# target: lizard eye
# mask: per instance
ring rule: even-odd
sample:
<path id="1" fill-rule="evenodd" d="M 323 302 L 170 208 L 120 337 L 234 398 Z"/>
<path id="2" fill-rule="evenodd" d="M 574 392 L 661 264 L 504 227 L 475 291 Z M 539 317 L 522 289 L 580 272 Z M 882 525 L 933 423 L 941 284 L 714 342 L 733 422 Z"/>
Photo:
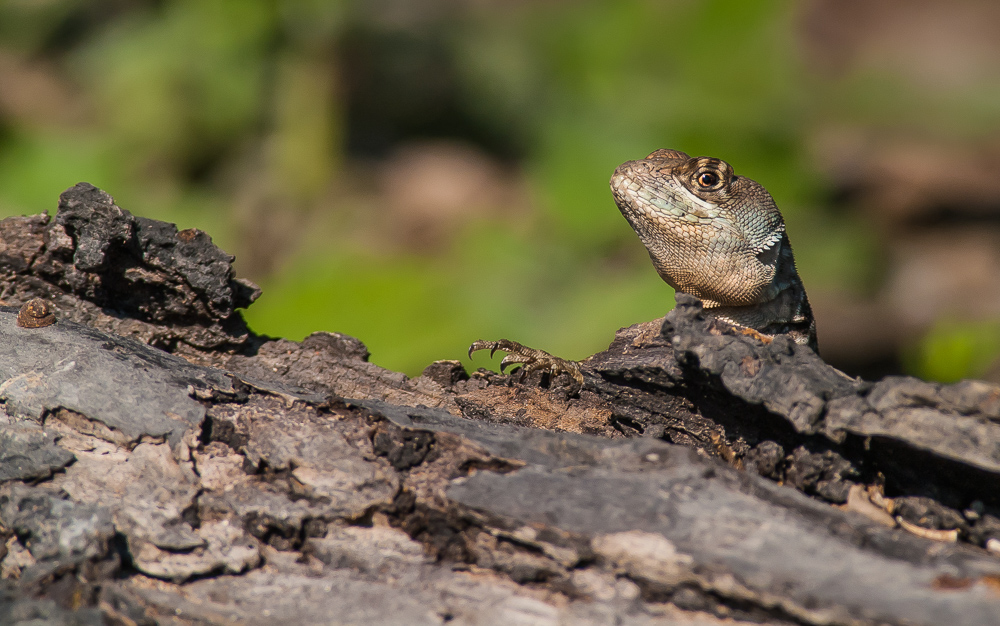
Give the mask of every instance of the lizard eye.
<path id="1" fill-rule="evenodd" d="M 720 180 L 718 174 L 711 172 L 703 172 L 697 176 L 697 183 L 703 188 L 710 188 L 718 184 L 719 180 Z"/>

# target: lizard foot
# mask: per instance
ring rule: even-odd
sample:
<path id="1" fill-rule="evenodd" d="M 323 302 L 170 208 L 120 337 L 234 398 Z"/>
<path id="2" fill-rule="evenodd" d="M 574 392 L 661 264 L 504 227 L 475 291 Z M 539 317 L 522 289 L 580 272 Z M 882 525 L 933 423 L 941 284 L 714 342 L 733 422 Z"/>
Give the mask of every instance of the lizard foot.
<path id="1" fill-rule="evenodd" d="M 521 365 L 521 380 L 529 373 L 537 371 L 548 371 L 553 377 L 561 373 L 567 373 L 576 383 L 575 393 L 583 387 L 584 379 L 578 364 L 552 355 L 542 350 L 533 349 L 511 340 L 502 339 L 497 341 L 478 340 L 470 346 L 469 353 L 470 360 L 474 352 L 489 349 L 491 358 L 497 350 L 509 353 L 501 360 L 500 367 L 501 374 L 508 367 L 512 365 Z"/>

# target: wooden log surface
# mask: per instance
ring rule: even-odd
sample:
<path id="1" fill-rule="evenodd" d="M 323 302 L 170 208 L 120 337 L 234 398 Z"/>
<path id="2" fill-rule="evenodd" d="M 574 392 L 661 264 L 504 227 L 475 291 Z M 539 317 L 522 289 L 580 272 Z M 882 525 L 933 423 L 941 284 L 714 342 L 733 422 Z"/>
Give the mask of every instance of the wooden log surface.
<path id="1" fill-rule="evenodd" d="M 82 183 L 61 195 L 59 213 L 0 221 L 0 444 L 0 623 L 112 624 L 444 624 L 998 624 L 1000 616 L 1000 387 L 975 380 L 945 386 L 903 377 L 864 382 L 835 371 L 811 351 L 781 337 L 766 343 L 705 317 L 697 300 L 682 296 L 666 318 L 620 330 L 609 348 L 582 363 L 585 385 L 578 391 L 567 376 L 467 373 L 457 361 L 438 361 L 414 379 L 373 365 L 361 340 L 333 333 L 315 333 L 301 342 L 261 337 L 248 330 L 236 309 L 250 305 L 260 290 L 234 276 L 229 258 L 203 233 L 133 216 L 96 188 Z M 34 297 L 50 303 L 56 322 L 33 328 L 17 324 L 18 311 Z"/>

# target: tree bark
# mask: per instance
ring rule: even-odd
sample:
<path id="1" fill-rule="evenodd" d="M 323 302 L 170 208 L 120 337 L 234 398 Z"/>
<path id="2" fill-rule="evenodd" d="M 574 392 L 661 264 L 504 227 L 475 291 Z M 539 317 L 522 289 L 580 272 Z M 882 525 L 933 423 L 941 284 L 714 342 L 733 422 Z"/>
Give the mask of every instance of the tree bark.
<path id="1" fill-rule="evenodd" d="M 897 376 L 872 383 L 847 377 L 783 336 L 764 344 L 706 316 L 697 300 L 679 295 L 677 307 L 662 319 L 620 330 L 608 349 L 582 362 L 585 384 L 578 392 L 569 376 L 467 373 L 458 362 L 437 361 L 415 379 L 372 365 L 362 342 L 344 335 L 317 332 L 299 343 L 256 336 L 237 312 L 260 294 L 253 284 L 234 278 L 230 260 L 205 234 L 133 216 L 96 188 L 82 183 L 62 194 L 58 215 L 9 218 L 0 223 L 0 367 L 0 618 L 0 623 L 228 624 L 232 623 L 523 624 L 997 624 L 1000 616 L 1000 387 L 975 380 L 945 386 Z M 17 324 L 19 308 L 36 297 L 53 307 L 56 323 L 31 328 Z"/>

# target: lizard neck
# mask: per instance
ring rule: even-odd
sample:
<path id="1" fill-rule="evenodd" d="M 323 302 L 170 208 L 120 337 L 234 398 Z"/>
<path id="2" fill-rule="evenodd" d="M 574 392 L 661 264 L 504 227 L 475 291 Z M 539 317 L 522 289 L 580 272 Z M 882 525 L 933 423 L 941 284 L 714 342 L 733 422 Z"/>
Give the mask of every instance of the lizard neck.
<path id="1" fill-rule="evenodd" d="M 715 317 L 736 325 L 751 328 L 766 334 L 790 334 L 797 343 L 809 346 L 818 352 L 815 323 L 805 290 L 797 271 L 791 247 L 786 234 L 780 242 L 780 249 L 775 260 L 775 275 L 772 283 L 771 296 L 767 301 L 749 306 L 727 306 L 708 300 L 702 301 L 706 311 Z"/>

